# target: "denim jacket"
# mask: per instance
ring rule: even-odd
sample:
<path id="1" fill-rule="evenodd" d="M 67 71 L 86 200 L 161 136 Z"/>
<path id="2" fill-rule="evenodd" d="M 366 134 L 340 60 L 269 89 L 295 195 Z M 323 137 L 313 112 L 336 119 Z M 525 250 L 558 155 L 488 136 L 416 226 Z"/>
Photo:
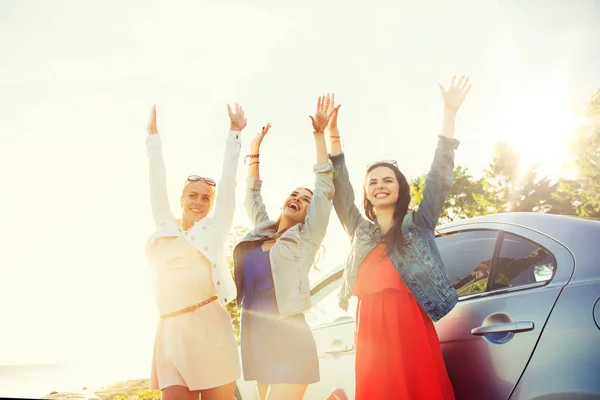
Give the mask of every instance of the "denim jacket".
<path id="1" fill-rule="evenodd" d="M 330 163 L 314 165 L 315 179 L 315 188 L 304 223 L 293 226 L 277 239 L 270 252 L 270 261 L 277 304 L 280 318 L 285 318 L 302 312 L 310 308 L 310 287 L 308 275 L 316 254 L 325 235 L 331 213 L 334 188 L 332 177 L 332 167 Z M 242 305 L 244 297 L 243 262 L 246 255 L 251 249 L 257 246 L 256 241 L 266 238 L 276 233 L 276 222 L 269 219 L 260 193 L 262 181 L 256 178 L 248 178 L 247 190 L 244 204 L 254 227 L 236 246 L 233 253 L 234 263 L 234 273 L 237 290 L 237 305 Z"/>
<path id="2" fill-rule="evenodd" d="M 402 252 L 393 251 L 389 256 L 395 268 L 418 302 L 434 322 L 446 315 L 457 303 L 458 297 L 446 272 L 435 242 L 434 230 L 453 182 L 454 152 L 460 142 L 456 139 L 440 136 L 431 167 L 426 179 L 422 198 L 417 211 L 408 212 L 402 223 L 402 228 L 405 239 L 405 245 Z M 335 192 L 333 204 L 339 219 L 347 233 L 351 238 L 351 249 L 344 272 L 339 297 L 339 306 L 346 311 L 358 273 L 360 265 L 368 253 L 381 243 L 381 233 L 378 225 L 361 216 L 354 202 L 354 192 L 349 180 L 344 153 L 329 157 L 333 163 Z"/>

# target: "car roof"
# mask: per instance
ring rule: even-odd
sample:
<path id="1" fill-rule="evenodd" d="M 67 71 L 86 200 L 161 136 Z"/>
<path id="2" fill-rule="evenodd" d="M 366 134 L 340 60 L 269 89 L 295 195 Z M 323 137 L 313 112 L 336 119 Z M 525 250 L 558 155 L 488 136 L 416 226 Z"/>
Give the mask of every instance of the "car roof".
<path id="1" fill-rule="evenodd" d="M 493 222 L 518 225 L 544 234 L 563 244 L 572 251 L 577 254 L 582 252 L 586 253 L 585 248 L 597 246 L 600 240 L 600 221 L 596 219 L 562 215 L 530 212 L 515 212 L 513 213 L 504 213 L 487 215 L 458 221 L 438 226 L 438 230 L 445 230 L 468 224 L 481 223 L 491 223 Z"/>
<path id="2" fill-rule="evenodd" d="M 572 216 L 542 213 L 530 212 L 512 212 L 510 213 L 502 213 L 480 216 L 441 225 L 437 229 L 445 229 L 470 223 L 489 223 L 493 222 L 514 224 L 523 226 L 546 234 L 562 242 L 568 242 L 569 234 L 567 229 L 576 228 L 591 232 L 594 232 L 600 229 L 600 220 L 595 219 Z"/>

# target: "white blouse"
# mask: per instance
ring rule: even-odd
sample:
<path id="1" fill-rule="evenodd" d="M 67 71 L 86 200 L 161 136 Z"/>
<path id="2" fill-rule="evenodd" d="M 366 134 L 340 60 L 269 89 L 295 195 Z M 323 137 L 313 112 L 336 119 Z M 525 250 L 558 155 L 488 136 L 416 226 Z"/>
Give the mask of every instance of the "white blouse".
<path id="1" fill-rule="evenodd" d="M 235 205 L 236 176 L 241 146 L 241 131 L 229 131 L 226 142 L 221 179 L 217 183 L 214 215 L 210 217 L 204 217 L 186 232 L 181 230 L 176 219 L 171 211 L 168 199 L 166 181 L 166 173 L 162 151 L 161 139 L 159 134 L 148 135 L 146 139 L 147 155 L 149 160 L 151 201 L 153 217 L 156 225 L 156 230 L 147 242 L 146 251 L 150 265 L 154 268 L 158 262 L 149 250 L 155 239 L 169 237 L 182 237 L 196 248 L 210 263 L 212 267 L 212 278 L 220 302 L 224 306 L 236 298 L 236 287 L 225 254 L 225 246 L 232 228 Z"/>

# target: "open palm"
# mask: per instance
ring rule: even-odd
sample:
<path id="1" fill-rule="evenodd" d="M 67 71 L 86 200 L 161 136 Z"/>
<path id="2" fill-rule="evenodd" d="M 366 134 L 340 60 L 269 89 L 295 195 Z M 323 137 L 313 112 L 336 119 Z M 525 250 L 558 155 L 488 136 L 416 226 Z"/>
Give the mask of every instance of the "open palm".
<path id="1" fill-rule="evenodd" d="M 230 105 L 227 105 L 228 112 L 230 120 L 230 130 L 241 131 L 246 127 L 247 123 L 247 119 L 245 118 L 244 111 L 242 107 L 236 103 L 235 106 L 235 113 L 232 109 Z"/>
<path id="2" fill-rule="evenodd" d="M 318 99 L 317 108 L 314 116 L 309 116 L 312 122 L 313 128 L 315 133 L 322 134 L 329 123 L 330 119 L 333 114 L 335 109 L 330 106 L 332 101 L 331 97 L 328 95 L 326 96 L 320 96 Z"/>
<path id="3" fill-rule="evenodd" d="M 266 126 L 262 127 L 261 131 L 252 139 L 251 144 L 251 148 L 254 152 L 258 152 L 260 148 L 262 141 L 268 132 L 271 126 L 270 122 Z"/>
<path id="4" fill-rule="evenodd" d="M 442 95 L 446 108 L 453 111 L 457 111 L 461 106 L 467 94 L 471 88 L 471 86 L 469 83 L 469 79 L 463 74 L 457 82 L 456 80 L 456 76 L 453 76 L 450 86 L 447 91 L 442 84 L 438 84 Z"/>

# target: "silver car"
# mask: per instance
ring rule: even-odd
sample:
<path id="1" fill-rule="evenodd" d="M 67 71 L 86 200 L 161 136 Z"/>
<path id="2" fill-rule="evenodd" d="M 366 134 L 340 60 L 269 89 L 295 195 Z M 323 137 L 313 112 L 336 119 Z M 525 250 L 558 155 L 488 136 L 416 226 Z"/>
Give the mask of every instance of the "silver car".
<path id="1" fill-rule="evenodd" d="M 436 241 L 449 275 L 459 295 L 459 302 L 453 310 L 436 324 L 446 364 L 457 399 L 518 399 L 556 400 L 561 399 L 600 399 L 600 222 L 581 218 L 535 213 L 505 213 L 474 218 L 440 226 Z M 337 306 L 337 299 L 343 269 L 342 265 L 315 284 L 311 292 L 313 307 L 305 314 L 313 330 L 319 354 L 321 381 L 309 386 L 304 399 L 324 399 L 333 388 L 341 387 L 354 399 L 354 320 L 356 308 L 355 297 L 346 313 Z M 255 399 L 255 383 L 239 381 L 240 400 Z"/>

